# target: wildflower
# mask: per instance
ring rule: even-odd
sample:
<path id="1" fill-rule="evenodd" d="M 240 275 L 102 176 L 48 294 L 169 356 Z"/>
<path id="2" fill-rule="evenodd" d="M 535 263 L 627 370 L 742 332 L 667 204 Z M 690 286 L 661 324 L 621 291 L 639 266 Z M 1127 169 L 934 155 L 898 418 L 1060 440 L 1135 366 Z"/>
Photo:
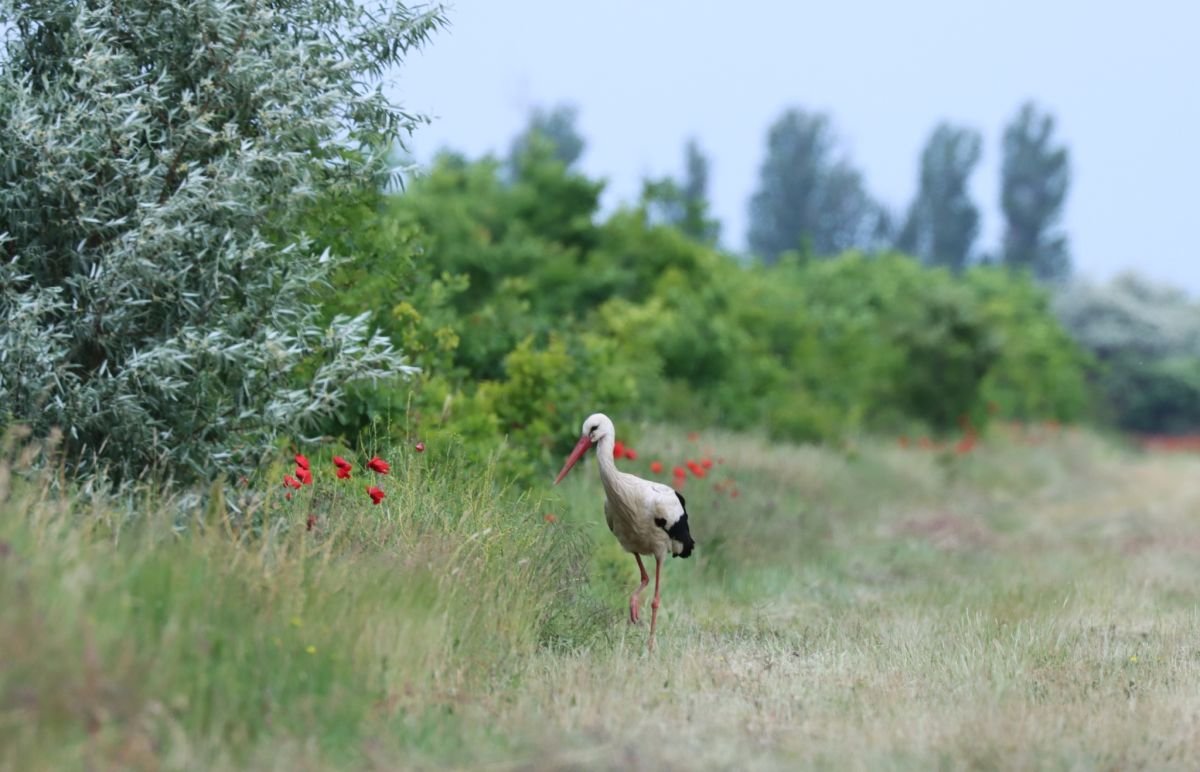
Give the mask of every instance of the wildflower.
<path id="1" fill-rule="evenodd" d="M 385 496 L 384 491 L 375 486 L 368 486 L 366 489 L 367 494 L 369 495 L 375 505 L 379 504 Z"/>
<path id="2" fill-rule="evenodd" d="M 337 479 L 350 479 L 351 475 L 352 467 L 348 466 L 339 466 L 335 472 Z"/>
<path id="3" fill-rule="evenodd" d="M 616 459 L 620 459 L 624 457 L 625 453 L 625 447 L 623 443 L 619 440 L 617 440 L 614 445 L 613 452 L 613 457 Z"/>
<path id="4" fill-rule="evenodd" d="M 898 444 L 900 448 L 905 449 L 909 448 L 910 442 L 908 437 L 903 435 L 898 438 Z"/>
<path id="5" fill-rule="evenodd" d="M 956 445 L 954 449 L 956 454 L 964 455 L 972 451 L 976 444 L 976 439 L 974 433 L 967 433 Z"/>
<path id="6" fill-rule="evenodd" d="M 738 489 L 734 488 L 729 494 L 731 498 L 737 498 L 740 494 Z"/>
<path id="7" fill-rule="evenodd" d="M 311 471 L 307 468 L 296 467 L 295 475 L 303 485 L 312 485 L 313 480 Z"/>
<path id="8" fill-rule="evenodd" d="M 699 478 L 703 478 L 706 473 L 704 467 L 699 463 L 693 460 L 687 460 L 686 465 L 695 477 Z"/>
<path id="9" fill-rule="evenodd" d="M 312 531 L 317 523 L 317 519 L 315 514 L 308 514 L 306 522 L 306 531 Z"/>
<path id="10" fill-rule="evenodd" d="M 416 451 L 420 453 L 425 451 L 425 443 L 422 441 L 418 441 L 414 446 Z"/>
<path id="11" fill-rule="evenodd" d="M 705 457 L 701 459 L 701 466 L 705 469 L 711 469 L 713 465 L 712 459 Z"/>
<path id="12" fill-rule="evenodd" d="M 551 513 L 546 513 L 544 516 L 544 521 L 552 524 L 557 522 L 557 518 L 555 514 Z"/>
<path id="13" fill-rule="evenodd" d="M 333 456 L 333 462 L 336 467 L 343 468 L 348 468 L 352 467 L 352 464 L 342 457 L 338 456 Z"/>
<path id="14" fill-rule="evenodd" d="M 380 474 L 388 474 L 390 470 L 390 464 L 377 456 L 374 456 L 366 465 L 367 468 Z"/>
<path id="15" fill-rule="evenodd" d="M 686 478 L 686 472 L 683 468 L 679 466 L 675 466 L 673 469 L 673 477 L 679 479 Z"/>
<path id="16" fill-rule="evenodd" d="M 627 447 L 625 450 L 625 455 L 627 459 L 632 460 L 637 460 L 637 454 L 635 450 Z"/>
<path id="17" fill-rule="evenodd" d="M 303 455 L 299 453 L 295 455 L 295 460 L 297 467 L 306 470 L 310 470 L 310 464 L 308 459 Z"/>
<path id="18" fill-rule="evenodd" d="M 288 491 L 285 495 L 285 499 L 289 501 L 292 500 L 292 493 Z"/>
<path id="19" fill-rule="evenodd" d="M 295 489 L 300 489 L 304 483 L 289 474 L 284 474 L 283 481 L 284 486 Z"/>
<path id="20" fill-rule="evenodd" d="M 649 467 L 651 472 L 655 474 L 660 474 L 663 470 L 663 464 L 657 460 L 650 463 Z"/>

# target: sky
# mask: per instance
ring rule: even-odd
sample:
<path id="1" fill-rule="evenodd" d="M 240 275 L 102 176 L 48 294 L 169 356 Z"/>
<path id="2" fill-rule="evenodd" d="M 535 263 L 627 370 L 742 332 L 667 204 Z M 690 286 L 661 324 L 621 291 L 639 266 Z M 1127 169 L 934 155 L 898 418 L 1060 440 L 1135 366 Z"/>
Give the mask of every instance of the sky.
<path id="1" fill-rule="evenodd" d="M 411 143 L 419 163 L 446 146 L 473 155 L 504 153 L 534 107 L 570 103 L 579 108 L 579 127 L 588 144 L 580 165 L 587 174 L 607 180 L 605 208 L 635 200 L 645 176 L 681 175 L 684 141 L 694 136 L 711 159 L 710 196 L 727 248 L 744 249 L 748 206 L 764 155 L 767 126 L 792 105 L 831 114 L 844 150 L 864 175 L 871 192 L 894 211 L 903 212 L 915 193 L 920 149 L 940 120 L 976 128 L 983 134 L 983 158 L 971 182 L 982 216 L 981 249 L 994 250 L 1002 230 L 999 200 L 1000 137 L 1021 103 L 1031 99 L 1057 117 L 1057 136 L 1070 149 L 1073 175 L 1063 218 L 1077 274 L 1100 281 L 1129 269 L 1200 295 L 1200 256 L 1194 232 L 1200 209 L 1200 3 L 1051 0 L 941 0 L 802 2 L 679 0 L 458 0 L 449 6 L 450 25 L 408 61 L 388 89 L 407 109 L 429 115 L 434 123 L 420 128 Z"/>

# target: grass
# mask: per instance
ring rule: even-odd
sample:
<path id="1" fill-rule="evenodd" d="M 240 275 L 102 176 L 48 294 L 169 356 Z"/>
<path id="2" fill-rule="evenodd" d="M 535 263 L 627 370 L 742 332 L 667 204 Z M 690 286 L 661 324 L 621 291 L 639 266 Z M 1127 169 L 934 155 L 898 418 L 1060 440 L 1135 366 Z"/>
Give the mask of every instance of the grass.
<path id="1" fill-rule="evenodd" d="M 709 453 L 726 461 L 684 488 L 699 548 L 695 558 L 666 565 L 658 651 L 645 654 L 645 629 L 622 621 L 637 569 L 604 528 L 595 468 L 574 472 L 560 487 L 502 491 L 486 473 L 480 480 L 454 453 L 395 451 L 383 505 L 372 507 L 359 480 L 338 488 L 329 473 L 288 503 L 271 485 L 250 506 L 266 528 L 242 532 L 215 514 L 172 529 L 171 502 L 152 496 L 132 508 L 56 496 L 44 479 L 0 473 L 0 767 L 13 770 L 78 768 L 169 769 L 485 768 L 994 769 L 1191 768 L 1200 753 L 1200 518 L 1200 461 L 1188 456 L 1132 453 L 1079 430 L 1028 435 L 999 429 L 971 454 L 936 453 L 869 440 L 842 449 L 771 446 L 751 436 L 709 434 L 690 442 L 677 430 L 643 427 L 635 470 Z M 715 487 L 728 477 L 737 480 L 737 499 Z M 319 515 L 315 531 L 303 528 L 309 511 Z"/>

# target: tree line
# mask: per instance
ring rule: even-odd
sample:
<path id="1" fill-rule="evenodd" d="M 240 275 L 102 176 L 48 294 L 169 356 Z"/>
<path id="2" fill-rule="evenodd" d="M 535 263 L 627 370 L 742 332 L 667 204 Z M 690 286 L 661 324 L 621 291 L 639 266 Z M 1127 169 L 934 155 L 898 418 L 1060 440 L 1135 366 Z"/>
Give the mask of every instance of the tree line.
<path id="1" fill-rule="evenodd" d="M 1000 202 L 1005 224 L 1001 243 L 990 253 L 978 247 L 980 209 L 970 196 L 969 181 L 981 157 L 983 142 L 978 130 L 942 121 L 933 129 L 920 154 L 917 194 L 904 213 L 896 215 L 869 193 L 864 176 L 841 149 L 831 116 L 798 108 L 788 109 L 769 126 L 757 189 L 749 202 L 748 250 L 756 258 L 770 265 L 791 251 L 804 256 L 831 256 L 850 250 L 878 251 L 892 248 L 921 258 L 926 264 L 960 271 L 972 263 L 994 263 L 1025 270 L 1041 281 L 1058 282 L 1070 275 L 1071 263 L 1067 240 L 1059 225 L 1070 181 L 1070 154 L 1055 134 L 1055 118 L 1032 102 L 1022 105 L 1003 132 Z M 666 177 L 645 182 L 643 195 L 657 218 L 702 241 L 715 243 L 720 225 L 707 214 L 709 160 L 694 138 L 685 147 L 683 178 Z M 581 156 L 586 143 L 575 128 L 576 107 L 536 108 L 525 131 L 513 142 L 512 153 L 517 155 L 534 134 L 548 139 L 560 161 L 570 166 Z"/>

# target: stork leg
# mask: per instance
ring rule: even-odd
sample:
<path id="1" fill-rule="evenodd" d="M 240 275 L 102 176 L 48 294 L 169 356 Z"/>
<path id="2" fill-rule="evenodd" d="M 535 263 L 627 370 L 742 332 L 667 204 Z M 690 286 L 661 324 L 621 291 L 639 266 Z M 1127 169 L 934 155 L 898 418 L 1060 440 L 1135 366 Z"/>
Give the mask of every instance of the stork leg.
<path id="1" fill-rule="evenodd" d="M 640 555 L 635 554 L 635 558 L 637 562 L 641 575 L 641 583 L 631 596 L 629 609 L 630 611 L 630 623 L 635 624 L 639 622 L 639 610 L 640 596 L 648 584 L 649 577 Z"/>
<path id="2" fill-rule="evenodd" d="M 652 613 L 648 646 L 649 651 L 654 651 L 654 638 L 656 626 L 657 615 L 660 605 L 661 560 L 656 554 L 655 559 L 656 564 L 655 579 L 655 587 L 654 596 L 652 602 Z"/>

